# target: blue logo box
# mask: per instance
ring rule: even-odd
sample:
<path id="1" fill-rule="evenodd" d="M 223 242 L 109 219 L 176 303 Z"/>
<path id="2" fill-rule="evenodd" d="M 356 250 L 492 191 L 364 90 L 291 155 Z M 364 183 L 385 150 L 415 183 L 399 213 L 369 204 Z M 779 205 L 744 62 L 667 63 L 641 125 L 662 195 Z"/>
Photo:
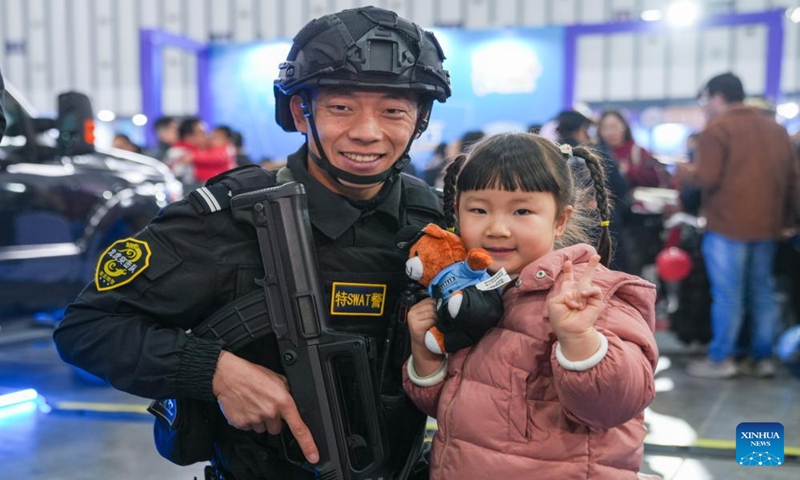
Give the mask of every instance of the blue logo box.
<path id="1" fill-rule="evenodd" d="M 781 466 L 784 461 L 784 426 L 780 423 L 751 423 L 745 422 L 738 425 L 736 431 L 736 447 L 737 463 L 741 466 Z"/>

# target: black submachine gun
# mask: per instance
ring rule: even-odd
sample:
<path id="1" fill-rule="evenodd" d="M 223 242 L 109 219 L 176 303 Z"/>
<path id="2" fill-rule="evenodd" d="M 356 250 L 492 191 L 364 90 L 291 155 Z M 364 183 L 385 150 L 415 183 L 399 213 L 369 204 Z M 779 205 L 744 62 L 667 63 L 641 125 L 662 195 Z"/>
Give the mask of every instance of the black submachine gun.
<path id="1" fill-rule="evenodd" d="M 372 473 L 382 465 L 385 455 L 384 441 L 379 420 L 379 408 L 371 374 L 365 338 L 357 334 L 338 332 L 330 329 L 316 258 L 304 187 L 298 182 L 236 195 L 230 200 L 235 219 L 253 224 L 256 230 L 265 271 L 264 286 L 268 315 L 272 330 L 277 337 L 281 360 L 294 398 L 302 418 L 309 428 L 320 453 L 320 461 L 310 467 L 286 428 L 282 436 L 282 447 L 289 461 L 305 468 L 314 469 L 321 480 L 363 480 L 373 477 Z M 348 399 L 352 405 L 345 404 L 344 386 L 341 380 L 343 371 L 356 382 L 347 382 Z"/>

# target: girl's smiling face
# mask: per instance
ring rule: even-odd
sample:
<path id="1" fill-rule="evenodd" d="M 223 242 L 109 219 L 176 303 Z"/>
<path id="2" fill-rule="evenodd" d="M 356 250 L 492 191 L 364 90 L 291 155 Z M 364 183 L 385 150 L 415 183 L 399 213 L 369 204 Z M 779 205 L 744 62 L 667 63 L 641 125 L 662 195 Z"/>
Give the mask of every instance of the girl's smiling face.
<path id="1" fill-rule="evenodd" d="M 504 267 L 509 274 L 517 274 L 527 265 L 553 250 L 555 238 L 563 234 L 564 229 L 572 212 L 572 206 L 567 206 L 559 216 L 554 195 L 548 192 L 528 192 L 520 190 L 510 191 L 499 189 L 487 189 L 483 190 L 468 190 L 461 193 L 458 204 L 458 220 L 461 236 L 467 248 L 484 248 L 491 254 L 493 261 L 488 270 L 493 273 Z"/>

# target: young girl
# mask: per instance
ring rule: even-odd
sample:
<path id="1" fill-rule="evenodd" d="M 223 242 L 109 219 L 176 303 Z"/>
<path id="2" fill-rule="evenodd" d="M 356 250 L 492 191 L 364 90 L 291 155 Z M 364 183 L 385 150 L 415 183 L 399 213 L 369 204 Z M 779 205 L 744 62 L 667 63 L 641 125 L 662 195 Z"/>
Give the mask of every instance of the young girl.
<path id="1" fill-rule="evenodd" d="M 571 169 L 572 150 L 530 133 L 515 133 L 491 137 L 478 144 L 470 155 L 453 163 L 445 181 L 445 212 L 457 210 L 457 223 L 467 248 L 482 247 L 492 254 L 491 273 L 503 268 L 517 279 L 504 290 L 504 317 L 475 345 L 444 357 L 432 353 L 424 346 L 424 333 L 435 321 L 435 306 L 429 298 L 409 309 L 408 324 L 412 339 L 412 356 L 405 367 L 405 389 L 418 408 L 437 419 L 439 428 L 433 440 L 431 479 L 636 479 L 642 460 L 644 436 L 643 411 L 653 399 L 657 348 L 653 334 L 655 287 L 640 278 L 605 268 L 611 254 L 608 233 L 608 203 L 601 160 L 585 148 L 574 148 L 574 156 L 583 158 L 594 184 L 594 202 L 580 197 Z M 592 217 L 580 211 L 587 205 L 597 206 L 593 224 L 600 228 L 599 256 L 592 246 L 582 243 Z"/>

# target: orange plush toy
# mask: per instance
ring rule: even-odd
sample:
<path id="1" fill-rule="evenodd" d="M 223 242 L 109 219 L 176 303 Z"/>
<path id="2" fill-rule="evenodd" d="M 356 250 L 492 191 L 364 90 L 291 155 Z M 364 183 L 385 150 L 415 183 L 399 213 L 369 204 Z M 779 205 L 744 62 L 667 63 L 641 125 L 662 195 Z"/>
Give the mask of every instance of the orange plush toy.
<path id="1" fill-rule="evenodd" d="M 460 237 L 433 224 L 428 224 L 411 243 L 406 269 L 408 276 L 427 288 L 428 294 L 436 300 L 438 318 L 436 325 L 426 333 L 425 341 L 428 349 L 437 354 L 450 353 L 476 343 L 488 329 L 495 325 L 502 315 L 503 309 L 500 287 L 510 280 L 503 270 L 491 278 L 486 270 L 492 261 L 491 255 L 484 249 L 478 248 L 467 251 Z"/>

